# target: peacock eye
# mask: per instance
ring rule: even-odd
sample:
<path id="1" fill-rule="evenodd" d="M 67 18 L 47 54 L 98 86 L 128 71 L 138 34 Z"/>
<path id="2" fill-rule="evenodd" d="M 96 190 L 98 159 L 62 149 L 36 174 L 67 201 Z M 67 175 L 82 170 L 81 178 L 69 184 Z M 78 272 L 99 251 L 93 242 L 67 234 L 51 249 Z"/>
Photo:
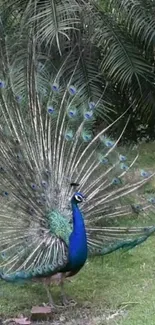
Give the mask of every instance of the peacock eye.
<path id="1" fill-rule="evenodd" d="M 75 199 L 79 202 L 83 201 L 82 200 L 82 197 L 79 195 L 75 195 Z"/>

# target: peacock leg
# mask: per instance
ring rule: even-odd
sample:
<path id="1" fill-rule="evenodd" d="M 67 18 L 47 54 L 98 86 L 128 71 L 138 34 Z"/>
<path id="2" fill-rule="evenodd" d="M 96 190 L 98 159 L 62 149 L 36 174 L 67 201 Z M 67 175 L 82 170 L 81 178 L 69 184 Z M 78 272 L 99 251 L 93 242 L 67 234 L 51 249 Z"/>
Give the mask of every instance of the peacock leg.
<path id="1" fill-rule="evenodd" d="M 44 284 L 45 290 L 46 290 L 49 302 L 49 304 L 51 307 L 51 308 L 55 309 L 57 307 L 54 302 L 51 294 L 49 289 L 49 285 L 45 283 Z"/>
<path id="2" fill-rule="evenodd" d="M 72 304 L 70 305 L 76 305 L 76 302 L 72 299 L 67 297 L 64 290 L 64 286 L 65 274 L 62 274 L 61 277 L 60 284 L 61 290 L 61 294 L 62 304 L 65 306 Z"/>

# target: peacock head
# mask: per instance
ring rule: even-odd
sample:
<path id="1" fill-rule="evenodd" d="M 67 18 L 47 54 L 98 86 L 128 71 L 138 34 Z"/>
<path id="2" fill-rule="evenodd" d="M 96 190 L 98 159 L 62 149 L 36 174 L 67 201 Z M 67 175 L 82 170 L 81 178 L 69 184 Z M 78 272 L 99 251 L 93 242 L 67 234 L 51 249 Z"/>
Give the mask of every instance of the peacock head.
<path id="1" fill-rule="evenodd" d="M 86 197 L 81 193 L 79 192 L 75 192 L 72 198 L 72 202 L 78 204 L 84 201 L 85 201 Z"/>

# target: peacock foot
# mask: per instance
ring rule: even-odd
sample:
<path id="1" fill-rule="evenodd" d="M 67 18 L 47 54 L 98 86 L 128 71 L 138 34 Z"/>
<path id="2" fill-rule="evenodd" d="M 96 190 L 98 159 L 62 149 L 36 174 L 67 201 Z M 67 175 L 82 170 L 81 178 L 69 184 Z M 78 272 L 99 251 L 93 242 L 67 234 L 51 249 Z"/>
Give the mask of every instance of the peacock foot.
<path id="1" fill-rule="evenodd" d="M 44 303 L 42 304 L 44 308 L 45 307 L 51 307 L 52 310 L 56 310 L 58 306 L 54 303 L 53 304 L 53 300 L 52 303 L 50 300 L 49 303 Z"/>
<path id="2" fill-rule="evenodd" d="M 43 303 L 43 306 L 46 307 L 51 307 L 51 308 L 55 313 L 56 311 L 56 310 L 64 307 L 65 306 L 55 304 L 55 302 L 54 304 L 52 300 L 52 303 L 50 300 L 49 303 Z"/>
<path id="3" fill-rule="evenodd" d="M 62 295 L 61 298 L 63 306 L 75 306 L 77 304 L 75 300 L 71 298 L 66 296 L 67 295 Z"/>
<path id="4" fill-rule="evenodd" d="M 51 308 L 51 309 L 55 310 L 59 308 L 61 308 L 63 307 L 55 304 L 49 289 L 49 286 L 45 283 L 44 282 L 44 286 L 46 290 L 49 302 L 48 304 L 44 304 L 44 306 L 50 306 Z"/>

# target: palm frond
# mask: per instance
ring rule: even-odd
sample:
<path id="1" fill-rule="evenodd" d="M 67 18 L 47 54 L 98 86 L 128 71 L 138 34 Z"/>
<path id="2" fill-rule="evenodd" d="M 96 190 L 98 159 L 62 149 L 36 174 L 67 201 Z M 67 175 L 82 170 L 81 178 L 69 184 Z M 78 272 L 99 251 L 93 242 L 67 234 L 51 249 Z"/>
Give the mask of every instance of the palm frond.
<path id="1" fill-rule="evenodd" d="M 148 121 L 153 119 L 154 121 L 155 111 L 155 88 L 154 84 L 151 84 L 144 80 L 141 83 L 142 94 L 140 96 L 139 89 L 139 88 L 135 86 L 132 90 L 132 94 L 135 106 L 137 113 L 136 115 L 139 114 L 141 119 L 141 123 L 143 121 L 145 121 L 145 124 L 149 122 Z"/>
<path id="2" fill-rule="evenodd" d="M 120 23 L 124 25 L 130 34 L 135 40 L 139 42 L 140 45 L 145 46 L 145 48 L 153 47 L 155 42 L 155 20 L 154 15 L 152 11 L 153 3 L 151 0 L 149 3 L 149 5 L 142 0 L 134 0 L 136 1 L 128 0 L 112 0 L 107 2 L 107 10 L 111 11 L 116 18 L 117 19 L 118 19 Z"/>
<path id="3" fill-rule="evenodd" d="M 65 40 L 70 40 L 71 36 L 71 32 L 74 30 L 78 30 L 80 21 L 79 15 L 81 10 L 81 8 L 76 0 L 46 0 L 42 1 L 38 0 L 32 1 L 31 0 L 23 2 L 22 0 L 12 1 L 7 2 L 4 0 L 4 4 L 6 4 L 7 8 L 10 8 L 12 12 L 12 15 L 19 13 L 19 19 L 21 27 L 21 30 L 25 29 L 25 26 L 29 26 L 30 30 L 34 29 L 35 37 L 37 37 L 38 42 L 44 43 L 48 46 L 51 46 L 53 43 L 57 45 L 60 55 L 63 48 Z"/>
<path id="4" fill-rule="evenodd" d="M 130 85 L 134 80 L 139 86 L 141 89 L 140 81 L 140 77 L 151 82 L 154 78 L 152 71 L 152 66 L 144 59 L 139 50 L 132 42 L 130 38 L 125 35 L 119 26 L 115 22 L 112 18 L 100 10 L 99 12 L 100 18 L 96 20 L 96 32 L 94 36 L 94 40 L 97 40 L 97 44 L 101 49 L 103 53 L 103 57 L 101 65 L 102 72 L 107 74 L 108 78 L 113 79 L 116 83 L 121 85 L 121 89 L 124 90 L 124 88 Z"/>

